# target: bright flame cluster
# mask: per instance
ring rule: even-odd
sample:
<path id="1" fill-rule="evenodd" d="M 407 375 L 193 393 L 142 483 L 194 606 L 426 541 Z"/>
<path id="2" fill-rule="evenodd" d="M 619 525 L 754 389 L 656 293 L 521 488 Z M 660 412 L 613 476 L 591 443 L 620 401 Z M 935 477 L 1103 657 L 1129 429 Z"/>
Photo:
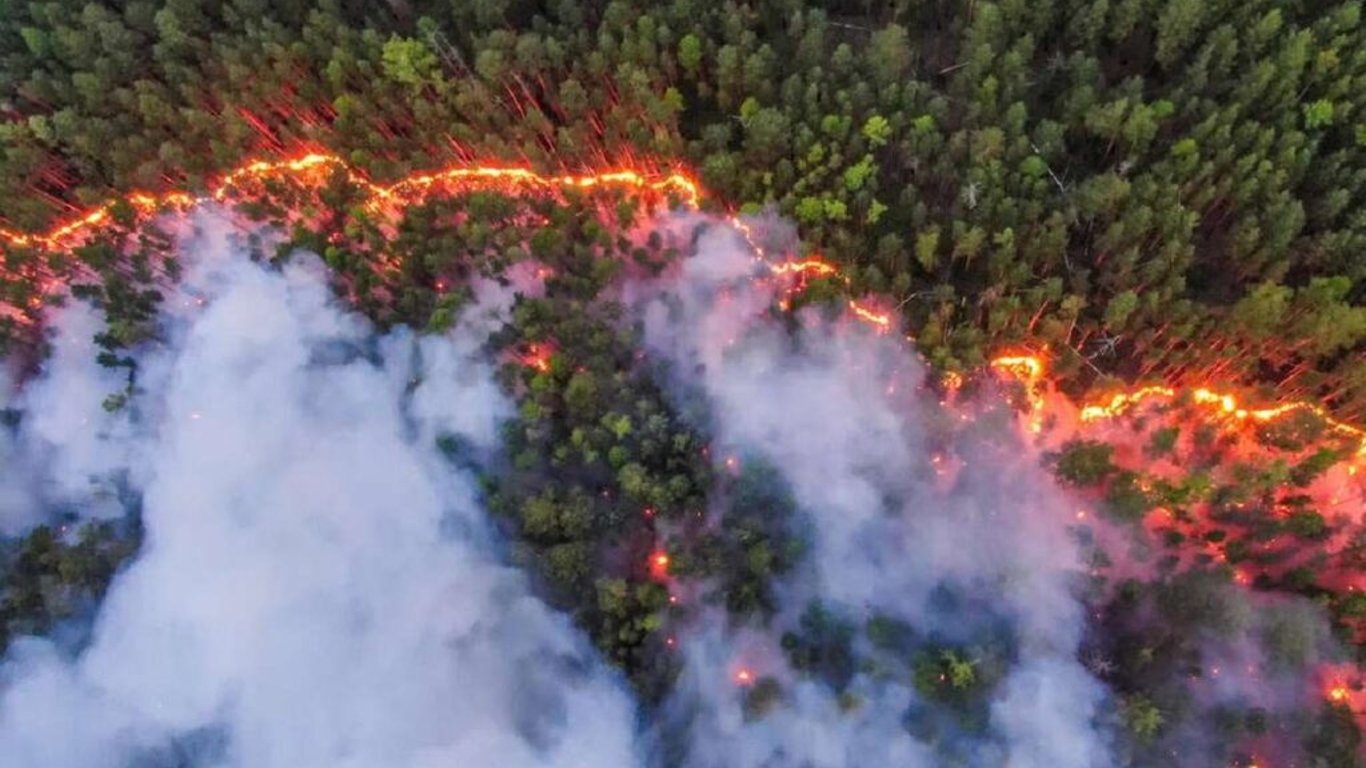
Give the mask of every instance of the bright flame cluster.
<path id="1" fill-rule="evenodd" d="M 374 184 L 333 154 L 310 153 L 294 159 L 252 162 L 229 173 L 206 196 L 196 197 L 179 191 L 158 195 L 133 193 L 122 200 L 144 216 L 168 209 L 182 210 L 207 201 L 224 201 L 246 182 L 286 177 L 296 181 L 323 182 L 322 171 L 340 171 L 366 194 L 371 208 L 387 204 L 403 206 L 422 200 L 434 187 L 489 188 L 515 194 L 537 189 L 548 191 L 613 187 L 676 195 L 684 205 L 694 209 L 700 206 L 701 192 L 696 182 L 680 172 L 656 177 L 631 170 L 619 170 L 587 175 L 545 175 L 523 168 L 491 166 L 452 166 L 434 173 L 411 175 L 389 186 Z M 31 235 L 0 228 L 0 239 L 12 246 L 21 247 L 36 245 L 54 248 L 69 246 L 109 223 L 116 202 L 109 202 L 74 220 L 57 226 L 46 233 Z"/>
<path id="2" fill-rule="evenodd" d="M 1191 390 L 1191 400 L 1198 405 L 1213 406 L 1218 413 L 1239 422 L 1269 423 L 1289 414 L 1305 410 L 1323 421 L 1329 430 L 1360 441 L 1357 456 L 1366 457 L 1366 430 L 1334 419 L 1321 406 L 1303 401 L 1290 402 L 1267 408 L 1254 409 L 1243 407 L 1235 395 L 1216 391 L 1206 387 Z M 1147 386 L 1128 392 L 1116 393 L 1105 401 L 1084 405 L 1079 412 L 1080 421 L 1092 422 L 1116 418 L 1143 401 L 1156 398 L 1173 399 L 1180 394 L 1178 390 L 1163 386 Z M 1015 377 L 1024 383 L 1029 394 L 1031 414 L 1036 414 L 1044 408 L 1045 402 L 1035 386 L 1045 377 L 1046 365 L 1041 355 L 1010 354 L 997 357 L 990 361 L 991 367 Z"/>

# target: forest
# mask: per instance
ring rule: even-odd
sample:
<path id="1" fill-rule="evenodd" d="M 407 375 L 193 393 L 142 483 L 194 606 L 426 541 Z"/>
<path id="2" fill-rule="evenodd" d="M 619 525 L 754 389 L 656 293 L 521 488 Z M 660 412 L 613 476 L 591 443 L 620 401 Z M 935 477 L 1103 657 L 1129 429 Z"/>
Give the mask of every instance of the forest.
<path id="1" fill-rule="evenodd" d="M 949 370 L 970 369 L 1005 345 L 1049 350 L 1058 376 L 1076 393 L 1116 377 L 1271 386 L 1282 397 L 1322 399 L 1348 418 L 1366 415 L 1363 200 L 1366 177 L 1360 4 L 1135 0 L 889 3 L 515 2 L 266 3 L 133 0 L 124 4 L 12 2 L 2 8 L 0 80 L 4 114 L 0 207 L 13 228 L 33 229 L 126 189 L 192 188 L 249 158 L 324 146 L 381 180 L 459 159 L 499 160 L 549 171 L 685 162 L 723 205 L 742 210 L 772 208 L 798 222 L 805 241 L 849 269 L 849 291 L 887 293 L 930 361 Z"/>
<path id="2" fill-rule="evenodd" d="M 1366 42 L 1361 2 L 1122 0 L 633 2 L 628 0 L 140 1 L 86 3 L 0 0 L 0 229 L 42 232 L 122 193 L 203 192 L 243 162 L 327 151 L 378 184 L 453 164 L 485 163 L 576 175 L 624 167 L 694 174 L 708 211 L 779 215 L 795 224 L 803 249 L 836 264 L 842 277 L 812 278 L 799 303 L 877 295 L 936 374 L 976 378 L 995 354 L 1014 349 L 1048 357 L 1052 386 L 1078 401 L 1136 382 L 1229 388 L 1266 401 L 1314 400 L 1344 424 L 1366 421 Z M 384 223 L 360 203 L 361 187 L 336 167 L 301 185 L 281 178 L 238 190 L 232 204 L 282 237 L 251 240 L 261 262 L 285 263 L 300 247 L 324 258 L 339 294 L 380 326 L 446 331 L 471 301 L 470 284 L 530 259 L 550 271 L 543 296 L 519 298 L 510 323 L 489 342 L 517 411 L 502 433 L 506 461 L 482 464 L 454 437 L 440 444 L 450 463 L 479 471 L 487 505 L 545 601 L 566 611 L 649 707 L 666 701 L 680 671 L 671 633 L 701 608 L 672 604 L 664 578 L 702 586 L 700 604 L 720 608 L 736 623 L 773 621 L 781 584 L 806 558 L 799 500 L 765 456 L 739 456 L 732 472 L 708 458 L 710 416 L 665 390 L 666 371 L 636 355 L 642 343 L 609 286 L 628 269 L 654 273 L 678 257 L 656 236 L 642 243 L 619 233 L 648 221 L 649 206 L 611 189 L 516 200 L 492 190 L 432 195 Z M 1091 578 L 1085 656 L 1115 695 L 1126 765 L 1184 765 L 1168 756 L 1195 724 L 1210 723 L 1213 744 L 1191 764 L 1254 766 L 1248 745 L 1282 738 L 1301 746 L 1310 766 L 1359 765 L 1361 739 L 1351 709 L 1335 703 L 1291 715 L 1198 701 L 1184 681 L 1210 673 L 1202 644 L 1257 638 L 1283 669 L 1305 670 L 1321 637 L 1294 608 L 1266 610 L 1232 587 L 1305 597 L 1332 618 L 1334 636 L 1358 661 L 1366 647 L 1366 602 L 1325 575 L 1358 572 L 1366 561 L 1366 528 L 1315 509 L 1303 490 L 1355 450 L 1312 418 L 1241 447 L 1180 400 L 1152 420 L 1125 423 L 1139 458 L 1099 440 L 1071 440 L 1046 456 L 1049 470 L 1148 550 L 1146 578 Z M 100 364 L 127 372 L 127 388 L 104 401 L 113 412 L 138 395 L 136 351 L 157 339 L 160 286 L 180 274 L 171 236 L 127 206 L 114 207 L 111 227 L 71 250 L 4 239 L 0 346 L 21 371 L 33 372 L 47 352 L 39 321 L 58 284 L 107 313 Z M 904 679 L 925 701 L 906 726 L 920 734 L 975 732 L 1016 649 L 1007 633 L 986 626 L 968 643 L 882 616 L 860 618 L 814 602 L 781 635 L 787 663 L 859 706 L 848 682 L 856 673 Z M 126 520 L 67 528 L 63 521 L 0 543 L 0 650 L 18 635 L 50 632 L 89 611 L 142 540 L 137 501 L 128 498 Z M 787 693 L 766 677 L 745 688 L 745 717 L 761 720 Z M 697 523 L 706 506 L 724 509 L 722 528 Z"/>

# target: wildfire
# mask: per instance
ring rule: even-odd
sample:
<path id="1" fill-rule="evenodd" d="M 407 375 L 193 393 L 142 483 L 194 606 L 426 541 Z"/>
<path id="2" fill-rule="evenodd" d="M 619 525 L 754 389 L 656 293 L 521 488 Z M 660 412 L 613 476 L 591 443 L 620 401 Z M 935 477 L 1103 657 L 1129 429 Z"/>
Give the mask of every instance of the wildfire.
<path id="1" fill-rule="evenodd" d="M 851 300 L 848 305 L 855 316 L 877 327 L 880 332 L 884 332 L 890 327 L 891 321 L 890 315 L 883 313 L 878 313 L 861 305 L 857 302 Z"/>
<path id="2" fill-rule="evenodd" d="M 687 208 L 698 209 L 702 196 L 699 185 L 687 175 L 676 173 L 659 176 L 628 169 L 583 175 L 545 175 L 523 168 L 475 165 L 449 167 L 433 173 L 411 175 L 389 186 L 374 184 L 334 154 L 312 153 L 291 159 L 252 162 L 229 173 L 203 197 L 197 197 L 181 192 L 153 195 L 135 192 L 122 199 L 144 217 L 164 209 L 184 209 L 210 201 L 224 201 L 246 183 L 286 177 L 302 182 L 320 184 L 326 180 L 321 171 L 339 171 L 362 190 L 370 207 L 386 204 L 408 205 L 421 199 L 434 187 L 491 188 L 514 194 L 539 189 L 549 191 L 603 187 L 616 187 L 676 196 Z M 69 222 L 57 226 L 46 233 L 31 235 L 0 228 L 0 240 L 17 247 L 35 245 L 57 248 L 69 245 L 107 225 L 116 202 L 109 202 Z"/>
<path id="3" fill-rule="evenodd" d="M 1044 375 L 1045 367 L 1041 358 L 1033 355 L 1024 355 L 1008 354 L 990 360 L 990 366 L 1014 376 L 1023 382 L 1028 400 L 1030 417 L 1027 424 L 1029 431 L 1036 434 L 1041 432 L 1043 427 L 1042 415 L 1045 405 L 1043 397 L 1037 390 L 1037 385 Z"/>
<path id="4" fill-rule="evenodd" d="M 649 563 L 651 574 L 657 579 L 664 579 L 669 575 L 670 557 L 663 551 L 658 550 L 650 556 Z"/>
<path id="5" fill-rule="evenodd" d="M 1217 412 L 1237 421 L 1269 423 L 1289 414 L 1301 411 L 1310 412 L 1323 421 L 1329 430 L 1359 440 L 1358 457 L 1366 457 L 1366 430 L 1334 419 L 1320 406 L 1304 401 L 1291 402 L 1268 408 L 1252 409 L 1241 406 L 1235 395 L 1215 391 L 1205 386 L 1191 390 L 1191 399 L 1196 404 L 1215 407 Z M 1156 398 L 1173 399 L 1179 395 L 1178 390 L 1163 386 L 1146 386 L 1133 391 L 1114 394 L 1105 401 L 1084 405 L 1079 412 L 1080 421 L 1093 422 L 1117 417 L 1144 400 Z M 990 360 L 991 367 L 1007 373 L 1021 380 L 1030 391 L 1031 409 L 1036 413 L 1043 408 L 1043 399 L 1033 392 L 1034 385 L 1043 378 L 1046 368 L 1042 358 L 1037 356 L 1008 354 Z M 1349 474 L 1356 474 L 1356 467 L 1349 467 Z M 1031 430 L 1037 431 L 1031 422 Z"/>
<path id="6" fill-rule="evenodd" d="M 122 199 L 144 218 L 166 209 L 184 210 L 209 201 L 224 202 L 247 183 L 285 177 L 297 182 L 321 185 L 329 179 L 326 174 L 340 172 L 365 195 L 364 206 L 373 210 L 386 205 L 402 207 L 422 200 L 434 187 L 471 189 L 490 188 L 514 195 L 534 190 L 549 191 L 614 187 L 674 196 L 688 209 L 699 210 L 704 195 L 697 181 L 684 173 L 676 172 L 661 176 L 625 169 L 582 175 L 544 175 L 526 168 L 478 165 L 449 167 L 435 172 L 411 175 L 387 186 L 373 183 L 335 154 L 309 153 L 298 157 L 274 161 L 253 161 L 227 174 L 207 194 L 199 198 L 180 191 L 156 195 L 134 192 Z M 0 241 L 15 247 L 37 245 L 53 249 L 74 245 L 110 223 L 110 214 L 117 203 L 111 201 L 69 222 L 57 226 L 46 233 L 29 235 L 0 227 Z M 796 275 L 803 283 L 808 276 L 838 276 L 839 268 L 817 257 L 799 261 L 770 263 L 754 238 L 751 228 L 737 217 L 731 217 L 731 223 L 742 233 L 760 261 L 765 262 L 776 275 Z M 851 302 L 855 316 L 885 331 L 890 325 L 891 317 Z"/>
<path id="7" fill-rule="evenodd" d="M 549 372 L 551 368 L 550 359 L 554 350 L 547 344 L 531 344 L 526 353 L 516 358 L 524 365 L 544 373 Z"/>
<path id="8" fill-rule="evenodd" d="M 753 674 L 748 668 L 739 668 L 734 675 L 734 679 L 737 685 L 744 687 L 751 685 L 754 680 Z"/>
<path id="9" fill-rule="evenodd" d="M 1080 419 L 1087 422 L 1103 419 L 1113 418 L 1142 400 L 1156 396 L 1171 398 L 1176 395 L 1175 390 L 1165 387 L 1151 386 L 1142 388 L 1131 393 L 1118 393 L 1105 403 L 1089 405 L 1082 408 L 1080 412 Z"/>
<path id="10" fill-rule="evenodd" d="M 414 174 L 387 186 L 373 183 L 334 154 L 309 153 L 290 159 L 251 162 L 225 175 L 206 195 L 198 197 L 179 191 L 156 195 L 134 192 L 121 199 L 140 216 L 149 216 L 165 209 L 183 210 L 207 201 L 225 201 L 246 184 L 280 177 L 320 185 L 339 172 L 362 191 L 366 207 L 403 206 L 422 200 L 433 188 L 494 189 L 511 194 L 611 187 L 671 197 L 689 209 L 698 210 L 704 195 L 699 184 L 685 173 L 651 174 L 627 168 L 582 175 L 544 175 L 526 168 L 485 165 L 454 165 L 432 173 Z M 1195 403 L 1211 406 L 1234 420 L 1268 423 L 1295 411 L 1308 411 L 1323 419 L 1330 429 L 1362 441 L 1358 455 L 1366 458 L 1366 430 L 1332 419 L 1319 405 L 1300 401 L 1257 410 L 1241 406 L 1233 395 L 1202 387 L 1191 392 Z M 118 203 L 112 201 L 41 234 L 27 234 L 0 227 L 0 242 L 13 247 L 41 246 L 54 249 L 70 246 L 113 222 L 112 212 Z M 1028 390 L 1032 415 L 1029 424 L 1030 431 L 1040 432 L 1043 400 L 1034 387 L 1045 375 L 1044 361 L 1035 355 L 1005 354 L 990 361 L 991 367 L 1021 379 Z M 749 225 L 734 216 L 730 221 L 743 236 L 757 256 L 774 274 L 798 277 L 800 287 L 809 276 L 841 276 L 838 267 L 818 257 L 789 261 L 769 261 Z M 1109 400 L 1082 407 L 1082 422 L 1113 418 L 1147 398 L 1174 398 L 1178 393 L 1169 387 L 1151 386 L 1112 396 Z M 848 302 L 851 315 L 883 332 L 891 328 L 892 316 L 855 301 Z M 548 354 L 535 350 L 523 361 L 541 371 L 549 370 Z M 785 299 L 780 303 L 786 308 L 791 304 Z"/>
<path id="11" fill-rule="evenodd" d="M 838 269 L 832 265 L 819 259 L 810 259 L 802 261 L 773 263 L 770 267 L 775 274 L 794 274 L 824 276 L 838 274 Z"/>
<path id="12" fill-rule="evenodd" d="M 1023 380 L 1025 384 L 1031 386 L 1043 377 L 1044 365 L 1041 358 L 1035 356 L 1021 355 L 1004 355 L 990 360 L 991 367 L 1007 372 Z"/>

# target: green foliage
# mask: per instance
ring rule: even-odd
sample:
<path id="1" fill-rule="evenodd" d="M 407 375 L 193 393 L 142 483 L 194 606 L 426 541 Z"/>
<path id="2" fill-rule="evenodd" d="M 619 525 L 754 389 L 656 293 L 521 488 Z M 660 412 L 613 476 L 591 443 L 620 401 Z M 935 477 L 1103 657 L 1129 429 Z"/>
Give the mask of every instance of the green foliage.
<path id="1" fill-rule="evenodd" d="M 702 57 L 702 51 L 701 40 L 695 35 L 690 33 L 680 38 L 678 46 L 678 62 L 688 73 L 696 73 L 701 63 Z"/>
<path id="2" fill-rule="evenodd" d="M 142 529 L 128 523 L 103 521 L 81 524 L 73 534 L 44 525 L 36 527 L 20 540 L 0 540 L 0 653 L 4 652 L 13 637 L 22 634 L 45 634 L 57 624 L 87 610 L 102 598 L 116 572 L 139 549 Z"/>
<path id="3" fill-rule="evenodd" d="M 1146 454 L 1153 457 L 1160 457 L 1170 455 L 1175 447 L 1180 435 L 1180 426 L 1167 426 L 1155 431 L 1145 449 Z"/>
<path id="4" fill-rule="evenodd" d="M 761 719 L 783 702 L 783 692 L 780 683 L 774 678 L 765 676 L 759 679 L 745 690 L 742 705 L 744 716 L 747 721 L 752 721 Z"/>
<path id="5" fill-rule="evenodd" d="M 1046 457 L 1058 477 L 1069 484 L 1080 487 L 1092 486 L 1102 483 L 1115 472 L 1116 468 L 1112 461 L 1113 447 L 1104 442 L 1088 440 L 1071 440 L 1063 445 L 1060 452 Z"/>
<path id="6" fill-rule="evenodd" d="M 806 672 L 824 681 L 836 690 L 842 690 L 847 686 L 855 671 L 852 643 L 854 636 L 854 627 L 833 615 L 820 603 L 809 605 L 800 620 L 798 631 L 785 633 L 782 638 L 782 645 L 793 668 Z"/>
<path id="7" fill-rule="evenodd" d="M 1165 722 L 1165 718 L 1160 709 L 1151 701 L 1140 695 L 1132 695 L 1121 700 L 1120 709 L 1121 718 L 1126 728 L 1140 740 L 1147 741 L 1155 737 Z"/>
<path id="8" fill-rule="evenodd" d="M 1334 105 L 1332 101 L 1325 99 L 1320 99 L 1304 106 L 1304 124 L 1307 129 L 1314 129 L 1324 127 L 1332 124 L 1334 116 Z"/>
<path id="9" fill-rule="evenodd" d="M 1362 735 L 1356 724 L 1355 716 L 1349 707 L 1342 705 L 1323 706 L 1314 717 L 1313 730 L 1305 740 L 1304 746 L 1309 754 L 1313 755 L 1314 765 L 1326 768 L 1350 768 L 1359 764 L 1362 745 Z"/>
<path id="10" fill-rule="evenodd" d="M 243 160 L 303 146 L 329 148 L 381 181 L 471 156 L 549 169 L 594 167 L 640 156 L 691 164 L 722 205 L 771 204 L 798 219 L 803 237 L 859 278 L 840 290 L 892 287 L 901 298 L 953 287 L 954 303 L 909 300 L 900 308 L 929 360 L 981 360 L 1000 347 L 1027 342 L 1063 345 L 1123 331 L 1122 353 L 1058 369 L 1068 389 L 1083 390 L 1095 376 L 1219 369 L 1223 380 L 1288 386 L 1294 395 L 1323 396 L 1343 415 L 1366 414 L 1366 310 L 1359 302 L 1366 226 L 1360 216 L 1362 88 L 1356 88 L 1360 7 L 1339 1 L 1311 14 L 1261 0 L 1224 15 L 1187 1 L 1090 5 L 1026 13 L 1007 5 L 910 8 L 893 5 L 836 11 L 811 5 L 611 4 L 590 12 L 573 4 L 552 4 L 535 13 L 514 4 L 372 5 L 229 4 L 187 12 L 155 4 L 15 5 L 0 24 L 10 54 L 0 66 L 10 118 L 0 131 L 0 206 L 11 225 L 30 230 L 120 189 L 202 185 Z M 433 329 L 446 328 L 457 310 L 428 295 L 403 299 Z M 362 257 L 330 233 L 314 246 L 335 265 Z M 127 346 L 145 331 L 134 316 L 109 341 Z M 363 300 L 383 293 L 369 279 L 358 286 Z M 25 300 L 23 283 L 6 276 L 5 287 Z M 221 92 L 203 99 L 206 81 Z"/>
<path id="11" fill-rule="evenodd" d="M 1138 521 L 1153 506 L 1152 499 L 1141 478 L 1135 473 L 1126 470 L 1116 473 L 1106 492 L 1106 510 L 1117 519 L 1128 522 Z"/>
<path id="12" fill-rule="evenodd" d="M 962 705 L 982 689 L 984 682 L 979 674 L 980 661 L 968 657 L 962 649 L 950 648 L 924 648 L 915 655 L 912 665 L 912 678 L 917 691 L 927 699 Z"/>
<path id="13" fill-rule="evenodd" d="M 1278 386 L 1286 399 L 1322 399 L 1340 417 L 1366 415 L 1364 173 L 1359 2 L 1314 8 L 1255 0 L 1230 10 L 1182 0 L 1035 7 L 1028 4 L 725 4 L 557 3 L 335 4 L 14 3 L 2 15 L 0 201 L 6 228 L 35 229 L 125 189 L 195 189 L 245 160 L 315 146 L 339 153 L 379 182 L 471 157 L 559 172 L 644 159 L 693 166 L 720 208 L 771 206 L 797 220 L 801 236 L 851 278 L 814 280 L 794 304 L 832 302 L 849 292 L 889 291 L 928 360 L 966 366 L 1002 347 L 1046 344 L 1057 352 L 1060 389 L 1080 395 L 1097 380 L 1217 372 L 1221 383 Z M 513 203 L 499 194 L 436 195 L 382 228 L 359 203 L 359 188 L 340 173 L 316 195 L 280 185 L 241 207 L 246 215 L 281 226 L 288 243 L 320 253 L 355 306 L 379 323 L 445 331 L 458 322 L 475 276 L 498 279 L 513 263 L 533 257 L 554 272 L 543 298 L 519 298 L 510 329 L 491 342 L 509 360 L 547 344 L 546 370 L 511 363 L 499 376 L 519 408 L 507 430 L 507 465 L 487 477 L 488 500 L 514 543 L 513 555 L 649 698 L 663 695 L 670 672 L 658 645 L 672 609 L 645 562 L 657 546 L 668 546 L 676 576 L 706 582 L 707 597 L 744 621 L 773 616 L 774 585 L 802 556 L 795 501 L 775 472 L 747 456 L 740 477 L 717 479 L 701 455 L 706 440 L 662 393 L 604 288 L 626 268 L 662 269 L 668 254 L 613 238 L 640 220 L 636 203 L 595 193 Z M 1302 454 L 1213 483 L 1204 462 L 1176 481 L 1120 470 L 1108 445 L 1074 441 L 1048 460 L 1066 484 L 1103 491 L 1108 513 L 1132 521 L 1157 503 L 1172 508 L 1175 541 L 1182 507 L 1210 498 L 1227 519 L 1200 541 L 1222 546 L 1229 563 L 1258 565 L 1276 533 L 1318 542 L 1336 529 L 1304 503 L 1277 519 L 1254 512 L 1287 483 L 1307 488 L 1338 458 L 1321 421 L 1304 412 L 1259 428 L 1260 444 Z M 6 246 L 0 290 L 19 318 L 34 320 L 43 301 L 29 275 L 46 272 L 107 313 L 98 362 L 136 375 L 132 352 L 158 341 L 159 288 L 179 273 L 166 239 L 116 205 L 109 233 L 65 253 Z M 1226 574 L 1174 577 L 1117 601 L 1159 614 L 1171 633 L 1110 626 L 1123 719 L 1135 739 L 1158 742 L 1184 712 L 1165 683 L 1200 665 L 1189 636 L 1247 631 L 1247 613 L 1226 594 Z M 5 550 L 5 631 L 41 631 L 99 592 L 120 559 L 112 546 L 45 542 Z M 876 653 L 897 657 L 929 699 L 960 703 L 990 687 L 990 659 L 975 648 L 941 648 L 883 616 L 864 628 Z M 804 615 L 786 649 L 795 667 L 840 682 L 857 666 L 850 626 L 821 610 Z M 1311 617 L 1269 614 L 1258 631 L 1285 666 L 1314 656 Z M 1309 764 L 1350 765 L 1358 737 L 1348 718 L 1332 711 L 1315 722 Z M 759 681 L 745 692 L 746 716 L 760 717 L 782 697 L 776 682 Z M 1172 426 L 1152 433 L 1149 457 L 1173 456 L 1179 435 Z M 1340 619 L 1366 617 L 1362 601 L 1338 594 L 1326 600 Z M 40 343 L 7 318 L 0 340 L 6 350 Z M 1218 454 L 1217 432 L 1206 424 L 1190 432 L 1196 451 Z M 1284 563 L 1286 583 L 1312 591 L 1311 565 Z M 467 445 L 439 445 L 457 465 L 474 462 Z M 128 390 L 103 394 L 111 411 L 126 407 Z M 715 527 L 693 522 L 714 508 Z"/>
<path id="14" fill-rule="evenodd" d="M 892 130 L 890 125 L 884 117 L 874 114 L 866 120 L 861 130 L 862 135 L 867 139 L 870 145 L 875 148 L 886 144 L 891 136 Z"/>
<path id="15" fill-rule="evenodd" d="M 381 56 L 383 70 L 386 76 L 397 82 L 408 86 L 419 87 L 433 82 L 435 73 L 439 66 L 437 57 L 428 44 L 422 41 L 392 36 L 383 46 Z"/>

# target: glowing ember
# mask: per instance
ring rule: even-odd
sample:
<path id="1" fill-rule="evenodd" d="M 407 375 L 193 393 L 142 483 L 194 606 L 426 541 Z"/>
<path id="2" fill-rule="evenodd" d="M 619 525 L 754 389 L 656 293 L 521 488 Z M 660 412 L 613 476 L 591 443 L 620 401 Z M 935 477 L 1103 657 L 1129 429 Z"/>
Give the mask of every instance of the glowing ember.
<path id="1" fill-rule="evenodd" d="M 775 274 L 808 274 L 822 276 L 836 274 L 838 271 L 836 267 L 818 259 L 813 259 L 804 261 L 775 263 L 770 267 Z"/>
<path id="2" fill-rule="evenodd" d="M 668 555 L 661 551 L 657 551 L 650 557 L 650 566 L 652 574 L 659 578 L 666 577 L 669 571 L 670 559 Z"/>
<path id="3" fill-rule="evenodd" d="M 735 672 L 734 677 L 736 683 L 741 686 L 747 686 L 753 683 L 753 675 L 751 671 L 746 668 L 740 668 Z"/>
<path id="4" fill-rule="evenodd" d="M 1035 383 L 1044 375 L 1044 365 L 1040 357 L 1025 355 L 1002 355 L 990 361 L 991 367 L 996 368 L 1011 374 L 1031 385 Z"/>
<path id="5" fill-rule="evenodd" d="M 883 313 L 878 313 L 865 307 L 854 301 L 850 301 L 849 306 L 855 316 L 878 327 L 880 332 L 884 332 L 890 327 L 891 319 L 890 315 Z"/>
<path id="6" fill-rule="evenodd" d="M 1366 430 L 1335 420 L 1321 407 L 1311 403 L 1298 401 L 1267 408 L 1251 409 L 1241 406 L 1234 395 L 1200 387 L 1191 392 L 1192 401 L 1198 405 L 1214 406 L 1219 413 L 1235 420 L 1268 423 L 1295 412 L 1306 411 L 1321 419 L 1329 430 L 1360 441 L 1357 456 L 1366 459 Z M 1156 398 L 1173 399 L 1179 395 L 1177 390 L 1163 386 L 1146 386 L 1130 392 L 1116 394 L 1103 402 L 1084 405 L 1080 411 L 1080 421 L 1089 422 L 1115 418 L 1144 400 Z M 1019 378 L 1030 390 L 1044 377 L 1045 367 L 1042 358 L 1030 355 L 1007 354 L 990 360 L 991 367 Z M 1031 410 L 1037 413 L 1043 406 L 1042 399 L 1031 391 Z M 1350 466 L 1347 474 L 1356 475 L 1357 467 Z M 1036 431 L 1036 421 L 1030 424 L 1031 431 Z"/>
<path id="7" fill-rule="evenodd" d="M 543 373 L 549 372 L 551 368 L 550 359 L 554 349 L 547 344 L 531 344 L 526 353 L 516 357 L 521 364 Z"/>

